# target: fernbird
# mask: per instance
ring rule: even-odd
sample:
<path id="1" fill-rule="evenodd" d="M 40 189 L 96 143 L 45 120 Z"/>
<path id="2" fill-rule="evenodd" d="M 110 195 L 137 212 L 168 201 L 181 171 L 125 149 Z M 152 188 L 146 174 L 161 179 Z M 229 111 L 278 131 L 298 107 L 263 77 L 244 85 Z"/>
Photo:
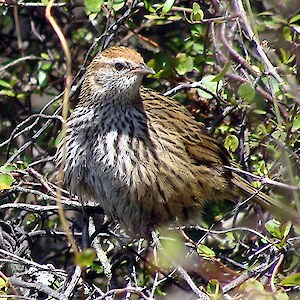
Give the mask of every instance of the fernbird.
<path id="1" fill-rule="evenodd" d="M 215 138 L 211 136 L 201 123 L 196 120 L 183 105 L 155 91 L 141 86 L 143 77 L 155 72 L 147 66 L 139 53 L 127 47 L 114 46 L 98 54 L 87 68 L 87 73 L 81 88 L 78 104 L 67 120 L 66 143 L 66 155 L 64 165 L 64 182 L 71 192 L 77 195 L 83 205 L 101 206 L 108 217 L 112 220 L 120 223 L 126 232 L 133 237 L 148 237 L 152 227 L 164 226 L 171 223 L 186 224 L 193 222 L 200 215 L 204 205 L 212 201 L 235 200 L 242 195 L 255 195 L 253 199 L 268 208 L 277 207 L 283 210 L 287 209 L 263 193 L 258 192 L 244 179 L 226 167 L 232 165 L 228 152 Z M 58 162 L 62 164 L 62 144 L 58 150 Z"/>

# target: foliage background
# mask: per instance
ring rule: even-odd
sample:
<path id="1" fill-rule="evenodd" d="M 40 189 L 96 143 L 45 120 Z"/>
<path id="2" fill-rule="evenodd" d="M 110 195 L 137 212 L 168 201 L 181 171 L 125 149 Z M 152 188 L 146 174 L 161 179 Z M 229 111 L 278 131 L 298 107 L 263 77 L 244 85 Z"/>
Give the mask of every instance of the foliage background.
<path id="1" fill-rule="evenodd" d="M 299 44 L 300 22 L 300 4 L 293 0 L 279 1 L 266 0 L 196 1 L 70 1 L 54 3 L 51 11 L 70 49 L 72 65 L 68 65 L 59 39 L 45 14 L 47 2 L 28 2 L 5 0 L 0 3 L 0 117 L 0 194 L 1 230 L 0 263 L 1 267 L 0 288 L 2 297 L 9 295 L 23 299 L 99 299 L 119 298 L 130 299 L 183 299 L 211 298 L 274 299 L 297 299 L 299 286 L 299 228 L 289 223 L 280 223 L 251 203 L 238 207 L 231 203 L 210 205 L 199 224 L 211 231 L 198 227 L 183 231 L 171 230 L 160 233 L 164 250 L 155 255 L 145 241 L 130 241 L 120 229 L 112 224 L 100 227 L 99 236 L 91 243 L 96 252 L 86 250 L 75 256 L 59 217 L 56 193 L 56 172 L 53 160 L 61 127 L 61 103 L 66 81 L 67 67 L 71 67 L 73 77 L 70 101 L 74 107 L 86 66 L 97 52 L 110 45 L 126 45 L 137 49 L 157 74 L 145 80 L 144 84 L 174 97 L 189 109 L 198 121 L 205 123 L 216 138 L 222 141 L 256 187 L 262 187 L 265 176 L 274 181 L 264 189 L 276 199 L 283 202 L 293 210 L 299 210 L 299 166 L 300 118 L 299 107 L 300 49 Z M 65 210 L 67 226 L 72 230 L 77 249 L 84 249 L 89 244 L 83 236 L 84 213 L 74 198 L 63 190 L 61 199 Z M 97 220 L 102 221 L 101 215 L 97 215 Z"/>

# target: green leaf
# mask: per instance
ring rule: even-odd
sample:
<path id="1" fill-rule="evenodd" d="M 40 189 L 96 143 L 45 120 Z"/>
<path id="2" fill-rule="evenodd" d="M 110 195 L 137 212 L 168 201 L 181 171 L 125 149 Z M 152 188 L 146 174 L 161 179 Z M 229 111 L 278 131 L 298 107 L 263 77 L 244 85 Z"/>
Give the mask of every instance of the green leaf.
<path id="1" fill-rule="evenodd" d="M 155 12 L 155 10 L 150 2 L 151 1 L 146 0 L 142 1 L 144 2 L 144 5 L 145 9 L 146 9 L 150 12 Z"/>
<path id="2" fill-rule="evenodd" d="M 200 255 L 206 257 L 214 257 L 216 256 L 215 252 L 205 245 L 203 244 L 201 244 L 197 246 L 197 251 L 199 254 Z"/>
<path id="3" fill-rule="evenodd" d="M 153 14 L 151 15 L 144 15 L 145 18 L 151 20 L 160 20 L 158 19 L 163 20 L 164 20 L 164 17 L 158 16 L 157 14 Z"/>
<path id="4" fill-rule="evenodd" d="M 101 6 L 104 2 L 104 0 L 84 0 L 84 3 L 87 10 L 91 12 L 96 13 L 100 12 L 101 8 Z"/>
<path id="5" fill-rule="evenodd" d="M 289 21 L 289 24 L 297 22 L 299 19 L 300 21 L 300 14 L 299 14 L 295 16 Z"/>
<path id="6" fill-rule="evenodd" d="M 291 224 L 292 226 L 291 222 L 287 222 L 287 223 L 282 225 L 281 228 L 282 237 L 285 238 L 287 237 L 290 232 L 291 228 Z"/>
<path id="7" fill-rule="evenodd" d="M 9 288 L 9 282 L 4 280 L 3 278 L 0 278 L 0 290 L 6 290 L 7 288 L 8 286 Z"/>
<path id="8" fill-rule="evenodd" d="M 281 224 L 280 222 L 274 219 L 273 219 L 266 222 L 265 227 L 268 231 L 270 234 L 279 239 L 282 239 L 283 237 L 281 230 L 280 231 Z"/>
<path id="9" fill-rule="evenodd" d="M 182 19 L 183 18 L 179 15 L 173 15 L 175 16 L 170 16 L 166 19 L 169 21 L 178 21 Z"/>
<path id="10" fill-rule="evenodd" d="M 194 66 L 194 59 L 190 56 L 184 53 L 181 53 L 177 55 L 175 59 L 175 69 L 179 75 L 183 75 L 193 70 Z"/>
<path id="11" fill-rule="evenodd" d="M 42 54 L 41 52 L 41 57 L 45 60 L 50 60 L 50 58 L 48 54 L 44 52 Z"/>
<path id="12" fill-rule="evenodd" d="M 274 94 L 276 94 L 281 91 L 278 81 L 273 77 L 271 76 L 267 76 L 269 77 L 264 77 L 263 76 L 262 81 L 267 87 L 268 85 L 269 89 L 272 89 Z"/>
<path id="13" fill-rule="evenodd" d="M 4 87 L 5 88 L 11 89 L 12 88 L 10 84 L 10 83 L 7 82 L 1 79 L 0 80 L 0 86 Z"/>
<path id="14" fill-rule="evenodd" d="M 10 90 L 4 90 L 6 89 L 2 90 L 2 93 L 9 97 L 15 97 L 15 93 L 14 92 Z"/>
<path id="15" fill-rule="evenodd" d="M 0 172 L 2 173 L 6 173 L 17 170 L 17 166 L 13 164 L 6 164 L 8 165 L 4 165 L 0 167 Z"/>
<path id="16" fill-rule="evenodd" d="M 224 145 L 225 147 L 228 151 L 235 152 L 237 149 L 239 145 L 239 141 L 237 137 L 234 135 L 228 135 L 225 139 Z"/>
<path id="17" fill-rule="evenodd" d="M 221 80 L 225 75 L 231 64 L 230 60 L 229 62 L 228 60 L 225 65 L 219 74 L 216 75 L 212 80 L 213 82 L 217 82 Z"/>
<path id="18" fill-rule="evenodd" d="M 212 299 L 222 299 L 222 290 L 220 282 L 214 279 L 210 279 L 208 284 L 207 286 L 207 290 Z"/>
<path id="19" fill-rule="evenodd" d="M 7 173 L 4 173 L 0 174 L 0 191 L 8 189 L 10 189 L 12 184 L 14 181 L 14 180 L 13 176 Z"/>
<path id="20" fill-rule="evenodd" d="M 300 114 L 296 114 L 298 115 L 294 118 L 292 129 L 292 132 L 297 132 L 300 128 Z"/>
<path id="21" fill-rule="evenodd" d="M 118 11 L 119 10 L 124 6 L 125 2 L 125 0 L 114 0 L 112 7 L 114 11 Z"/>
<path id="22" fill-rule="evenodd" d="M 60 131 L 56 138 L 54 143 L 56 148 L 58 148 L 58 146 L 62 139 L 62 135 L 63 131 Z"/>
<path id="23" fill-rule="evenodd" d="M 286 286 L 300 286 L 300 273 L 295 273 L 297 274 L 293 274 L 289 276 L 288 276 L 281 281 L 281 285 Z"/>
<path id="24" fill-rule="evenodd" d="M 38 72 L 38 81 L 39 85 L 44 86 L 46 84 L 47 74 L 47 73 L 41 70 L 41 71 Z"/>
<path id="25" fill-rule="evenodd" d="M 169 12 L 174 4 L 175 0 L 167 0 L 163 6 L 162 10 L 162 14 L 165 14 Z"/>
<path id="26" fill-rule="evenodd" d="M 196 22 L 199 21 L 203 20 L 204 16 L 204 14 L 199 4 L 195 2 L 193 4 L 193 8 L 191 16 L 191 20 Z"/>
<path id="27" fill-rule="evenodd" d="M 288 300 L 290 299 L 286 292 L 282 290 L 278 290 L 275 295 L 275 299 L 278 300 Z"/>
<path id="28" fill-rule="evenodd" d="M 222 81 L 216 82 L 215 82 L 212 80 L 216 77 L 213 75 L 207 75 L 202 78 L 200 82 L 205 88 L 215 94 L 216 94 L 223 84 Z M 198 89 L 198 91 L 199 95 L 207 99 L 212 99 L 213 97 L 212 95 L 206 92 L 201 89 Z"/>
<path id="29" fill-rule="evenodd" d="M 87 267 L 91 265 L 93 265 L 92 264 L 96 258 L 96 254 L 94 250 L 92 248 L 88 248 L 84 250 L 77 255 L 76 260 L 77 265 L 78 265 L 81 267 Z"/>
<path id="30" fill-rule="evenodd" d="M 292 42 L 292 37 L 290 28 L 286 26 L 285 28 L 284 26 L 283 33 L 284 37 L 286 41 Z"/>
<path id="31" fill-rule="evenodd" d="M 48 62 L 50 63 L 42 63 L 41 68 L 41 70 L 46 71 L 50 70 L 52 67 L 52 63 Z"/>
<path id="32" fill-rule="evenodd" d="M 244 83 L 240 85 L 237 91 L 237 93 L 239 96 L 241 98 L 246 101 L 250 103 L 252 102 L 255 96 L 255 92 L 256 93 L 254 89 L 250 83 Z"/>

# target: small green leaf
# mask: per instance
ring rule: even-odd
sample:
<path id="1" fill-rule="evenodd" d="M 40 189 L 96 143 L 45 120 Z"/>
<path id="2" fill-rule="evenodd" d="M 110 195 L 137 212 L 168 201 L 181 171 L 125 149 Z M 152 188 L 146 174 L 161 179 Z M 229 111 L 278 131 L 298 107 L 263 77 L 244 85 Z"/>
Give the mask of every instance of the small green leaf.
<path id="1" fill-rule="evenodd" d="M 17 166 L 13 164 L 6 164 L 8 165 L 4 165 L 0 167 L 0 172 L 2 173 L 6 173 L 17 170 Z"/>
<path id="2" fill-rule="evenodd" d="M 96 258 L 96 254 L 94 250 L 90 248 L 88 248 L 84 250 L 77 255 L 76 260 L 77 265 L 78 265 L 81 267 L 87 267 L 91 265 L 93 265 L 92 264 Z"/>
<path id="3" fill-rule="evenodd" d="M 183 18 L 179 15 L 173 15 L 175 16 L 170 16 L 166 19 L 169 21 L 178 21 L 182 19 Z"/>
<path id="4" fill-rule="evenodd" d="M 282 290 L 277 290 L 275 294 L 275 296 L 274 294 L 276 300 L 288 300 L 290 299 L 286 292 Z"/>
<path id="5" fill-rule="evenodd" d="M 15 97 L 15 95 L 16 95 L 13 91 L 4 89 L 3 91 L 2 89 L 2 93 L 9 97 Z"/>
<path id="6" fill-rule="evenodd" d="M 234 135 L 228 135 L 225 139 L 224 145 L 225 147 L 228 151 L 235 152 L 237 149 L 239 145 L 239 141 L 237 137 Z"/>
<path id="7" fill-rule="evenodd" d="M 295 273 L 297 274 L 293 274 L 289 276 L 288 276 L 281 281 L 281 285 L 286 286 L 300 286 L 300 273 Z"/>
<path id="8" fill-rule="evenodd" d="M 250 83 L 244 83 L 240 85 L 237 92 L 239 96 L 240 97 L 244 100 L 250 103 L 252 102 L 255 96 L 255 92 L 256 93 L 254 89 Z"/>
<path id="9" fill-rule="evenodd" d="M 286 26 L 285 28 L 284 26 L 283 33 L 284 37 L 286 41 L 292 42 L 292 37 L 290 28 Z"/>
<path id="10" fill-rule="evenodd" d="M 297 132 L 300 128 L 300 114 L 298 114 L 294 119 L 292 128 L 292 132 Z"/>
<path id="11" fill-rule="evenodd" d="M 163 6 L 162 10 L 162 14 L 165 14 L 169 12 L 174 4 L 175 0 L 166 0 L 165 4 Z"/>
<path id="12" fill-rule="evenodd" d="M 295 16 L 289 21 L 289 24 L 297 22 L 299 19 L 300 21 L 300 14 L 299 14 Z"/>
<path id="13" fill-rule="evenodd" d="M 50 70 L 52 67 L 52 63 L 48 62 L 50 63 L 42 63 L 41 68 L 41 70 L 46 71 Z"/>
<path id="14" fill-rule="evenodd" d="M 191 16 L 191 21 L 197 21 L 195 22 L 203 20 L 204 16 L 204 14 L 199 4 L 195 2 L 193 4 L 193 8 Z"/>
<path id="15" fill-rule="evenodd" d="M 281 230 L 280 231 L 281 224 L 280 222 L 274 219 L 273 219 L 266 222 L 265 227 L 268 231 L 270 234 L 279 239 L 282 239 L 283 237 Z"/>
<path id="16" fill-rule="evenodd" d="M 38 72 L 38 81 L 39 85 L 44 86 L 46 84 L 47 74 L 47 73 L 41 70 L 41 71 Z"/>
<path id="17" fill-rule="evenodd" d="M 119 10 L 124 6 L 125 2 L 125 0 L 114 0 L 112 7 L 114 11 L 118 11 Z"/>
<path id="18" fill-rule="evenodd" d="M 205 245 L 203 244 L 199 244 L 197 248 L 197 253 L 198 251 L 199 255 L 206 257 L 215 257 L 216 255 L 214 251 L 209 248 Z"/>
<path id="19" fill-rule="evenodd" d="M 54 143 L 56 148 L 58 148 L 58 146 L 62 139 L 62 135 L 63 131 L 60 131 L 56 138 Z"/>
<path id="20" fill-rule="evenodd" d="M 264 286 L 258 281 L 252 278 L 248 280 L 239 287 L 239 291 L 241 291 L 245 293 L 249 293 L 251 291 L 256 290 L 254 291 L 259 291 L 264 292 Z"/>
<path id="21" fill-rule="evenodd" d="M 175 59 L 175 69 L 179 75 L 183 75 L 193 70 L 194 66 L 194 61 L 192 57 L 185 54 L 185 53 L 181 53 L 177 55 Z"/>
<path id="22" fill-rule="evenodd" d="M 155 10 L 149 0 L 144 0 L 143 3 L 144 1 L 144 5 L 145 9 L 146 9 L 150 12 L 155 12 Z"/>
<path id="23" fill-rule="evenodd" d="M 217 82 L 211 81 L 216 77 L 213 75 L 207 75 L 202 78 L 200 82 L 206 89 L 210 91 L 214 94 L 217 94 L 218 90 L 222 87 L 223 84 L 222 81 Z M 199 88 L 198 91 L 199 95 L 207 99 L 212 99 L 213 97 L 214 96 L 210 94 Z"/>
<path id="24" fill-rule="evenodd" d="M 8 88 L 8 89 L 12 88 L 10 84 L 7 82 L 1 79 L 0 80 L 0 86 L 5 87 L 3 88 Z"/>
<path id="25" fill-rule="evenodd" d="M 272 89 L 274 94 L 276 94 L 281 91 L 278 81 L 273 77 L 271 76 L 267 76 L 269 77 L 264 77 L 262 78 L 262 82 L 267 86 L 268 86 L 269 89 Z"/>
<path id="26" fill-rule="evenodd" d="M 41 52 L 41 57 L 45 60 L 50 60 L 50 58 L 48 54 L 44 52 L 42 54 Z"/>
<path id="27" fill-rule="evenodd" d="M 0 290 L 6 290 L 9 285 L 8 281 L 6 281 L 2 278 L 0 278 Z"/>
<path id="28" fill-rule="evenodd" d="M 230 60 L 229 62 L 228 60 L 225 65 L 219 74 L 216 75 L 212 80 L 213 82 L 217 82 L 221 80 L 225 75 L 231 64 Z"/>
<path id="29" fill-rule="evenodd" d="M 222 290 L 220 282 L 214 279 L 210 279 L 208 284 L 207 286 L 207 290 L 212 299 L 222 299 Z"/>
<path id="30" fill-rule="evenodd" d="M 159 16 L 155 14 L 151 14 L 153 15 L 144 15 L 145 18 L 151 20 L 159 20 L 159 19 L 163 20 L 165 18 L 160 16 Z"/>
<path id="31" fill-rule="evenodd" d="M 96 13 L 100 12 L 101 8 L 101 6 L 104 2 L 104 0 L 84 0 L 84 3 L 87 10 L 91 12 Z"/>
<path id="32" fill-rule="evenodd" d="M 10 189 L 12 184 L 14 181 L 14 180 L 13 176 L 7 173 L 4 173 L 0 174 L 0 191 L 8 189 Z"/>
<path id="33" fill-rule="evenodd" d="M 281 229 L 282 237 L 285 238 L 287 237 L 290 232 L 291 228 L 291 224 L 292 225 L 290 221 L 288 222 L 287 223 L 282 225 Z"/>

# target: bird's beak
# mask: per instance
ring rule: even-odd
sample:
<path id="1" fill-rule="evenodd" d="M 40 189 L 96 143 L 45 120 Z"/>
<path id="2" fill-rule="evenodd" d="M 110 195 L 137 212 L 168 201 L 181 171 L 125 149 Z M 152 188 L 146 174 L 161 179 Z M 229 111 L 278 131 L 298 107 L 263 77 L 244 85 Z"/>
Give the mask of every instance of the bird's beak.
<path id="1" fill-rule="evenodd" d="M 155 71 L 151 68 L 144 64 L 140 64 L 138 68 L 134 69 L 132 72 L 136 74 L 144 75 L 155 74 Z"/>

